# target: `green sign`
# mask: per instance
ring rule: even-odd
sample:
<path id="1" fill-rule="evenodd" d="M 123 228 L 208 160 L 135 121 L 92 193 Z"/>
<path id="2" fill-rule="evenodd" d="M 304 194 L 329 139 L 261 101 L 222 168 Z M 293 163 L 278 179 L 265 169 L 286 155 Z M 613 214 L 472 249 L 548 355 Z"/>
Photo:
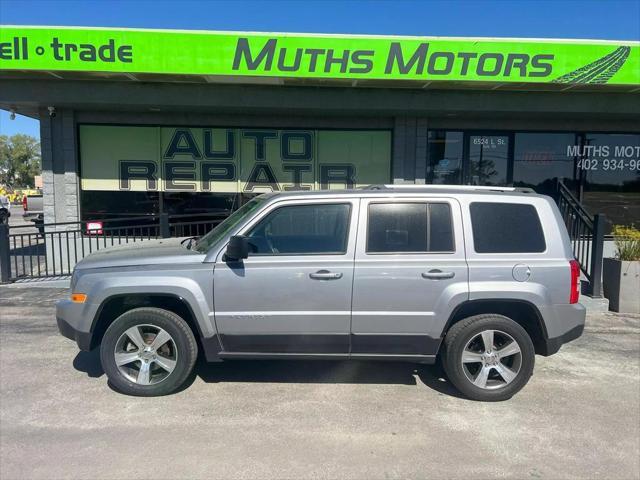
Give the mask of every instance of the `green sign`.
<path id="1" fill-rule="evenodd" d="M 84 28 L 2 26 L 0 30 L 0 70 L 107 72 L 313 78 L 317 79 L 455 81 L 538 83 L 598 84 L 640 85 L 640 42 L 568 41 L 498 39 L 450 39 L 438 37 L 411 37 L 281 34 Z"/>
<path id="2" fill-rule="evenodd" d="M 388 183 L 390 179 L 391 151 L 391 132 L 384 130 L 299 130 L 105 126 L 83 125 L 80 130 L 81 185 L 83 190 L 124 191 L 167 191 L 233 193 L 261 193 L 270 191 L 351 188 L 377 183 Z"/>

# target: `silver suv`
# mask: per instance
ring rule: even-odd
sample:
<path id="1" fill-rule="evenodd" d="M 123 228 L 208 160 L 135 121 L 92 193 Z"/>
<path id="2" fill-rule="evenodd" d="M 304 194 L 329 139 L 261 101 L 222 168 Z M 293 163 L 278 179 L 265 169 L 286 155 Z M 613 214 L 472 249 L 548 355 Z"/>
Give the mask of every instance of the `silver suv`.
<path id="1" fill-rule="evenodd" d="M 58 330 L 85 351 L 100 346 L 101 363 L 112 385 L 123 393 L 146 396 L 167 394 L 181 387 L 192 373 L 199 350 L 209 362 L 245 358 L 395 360 L 430 364 L 441 360 L 450 382 L 469 398 L 492 401 L 509 398 L 525 386 L 533 371 L 535 354 L 549 355 L 558 351 L 561 345 L 582 335 L 586 310 L 578 302 L 579 268 L 573 257 L 569 237 L 554 201 L 529 190 L 497 187 L 376 186 L 355 190 L 264 194 L 251 200 L 200 239 L 170 239 L 145 242 L 96 252 L 77 264 L 71 283 L 71 298 L 57 303 Z"/>

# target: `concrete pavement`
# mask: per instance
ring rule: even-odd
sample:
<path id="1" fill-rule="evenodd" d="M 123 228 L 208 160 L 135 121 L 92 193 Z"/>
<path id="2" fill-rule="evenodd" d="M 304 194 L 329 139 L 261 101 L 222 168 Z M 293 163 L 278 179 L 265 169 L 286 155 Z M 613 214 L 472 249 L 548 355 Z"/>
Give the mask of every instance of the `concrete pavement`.
<path id="1" fill-rule="evenodd" d="M 528 386 L 509 402 L 486 404 L 460 399 L 436 368 L 402 363 L 344 362 L 243 361 L 198 366 L 198 375 L 188 389 L 172 396 L 146 399 L 123 396 L 109 389 L 96 352 L 79 353 L 74 343 L 56 334 L 53 303 L 67 293 L 65 289 L 0 286 L 0 478 L 351 478 L 355 479 L 420 478 L 602 478 L 636 479 L 640 477 L 640 318 L 606 314 L 589 317 L 586 334 L 550 358 L 538 357 L 534 375 Z"/>

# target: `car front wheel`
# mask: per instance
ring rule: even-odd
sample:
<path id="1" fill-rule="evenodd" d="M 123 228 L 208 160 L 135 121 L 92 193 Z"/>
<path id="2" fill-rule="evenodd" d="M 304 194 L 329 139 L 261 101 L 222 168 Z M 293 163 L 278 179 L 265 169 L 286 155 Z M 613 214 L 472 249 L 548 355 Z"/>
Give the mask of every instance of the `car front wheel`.
<path id="1" fill-rule="evenodd" d="M 169 394 L 180 388 L 186 381 L 193 370 L 197 356 L 197 344 L 191 329 L 184 319 L 172 312 L 158 308 L 137 308 L 126 312 L 116 319 L 106 331 L 102 341 L 100 353 L 102 366 L 111 384 L 119 391 L 126 394 L 141 396 L 156 396 Z"/>
<path id="2" fill-rule="evenodd" d="M 451 383 L 463 394 L 469 398 L 482 401 L 500 401 L 510 398 L 524 387 L 532 375 L 535 361 L 535 350 L 531 339 L 525 330 L 519 324 L 505 316 L 494 314 L 484 314 L 467 318 L 455 324 L 448 332 L 444 340 L 443 366 Z"/>

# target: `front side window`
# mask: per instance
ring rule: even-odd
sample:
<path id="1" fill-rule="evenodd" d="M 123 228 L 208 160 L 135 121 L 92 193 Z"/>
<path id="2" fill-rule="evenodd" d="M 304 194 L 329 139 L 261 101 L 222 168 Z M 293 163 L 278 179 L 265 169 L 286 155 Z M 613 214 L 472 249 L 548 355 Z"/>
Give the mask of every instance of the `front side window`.
<path id="1" fill-rule="evenodd" d="M 233 213 L 209 232 L 198 240 L 194 247 L 195 250 L 202 253 L 205 253 L 224 236 L 235 227 L 237 226 L 251 214 L 264 204 L 269 199 L 268 195 L 263 195 L 254 198 L 245 204 Z"/>
<path id="2" fill-rule="evenodd" d="M 534 206 L 525 204 L 481 202 L 475 202 L 470 205 L 471 218 L 475 251 L 479 253 L 537 253 L 544 252 L 546 248 L 545 240 L 539 217 Z"/>
<path id="3" fill-rule="evenodd" d="M 367 253 L 417 253 L 440 252 L 454 252 L 454 245 L 450 206 L 446 203 L 374 203 L 369 206 L 367 245 Z"/>
<path id="4" fill-rule="evenodd" d="M 310 204 L 286 206 L 278 208 L 269 214 L 248 233 L 251 255 L 289 255 L 320 254 L 345 254 L 347 249 L 351 204 Z"/>

